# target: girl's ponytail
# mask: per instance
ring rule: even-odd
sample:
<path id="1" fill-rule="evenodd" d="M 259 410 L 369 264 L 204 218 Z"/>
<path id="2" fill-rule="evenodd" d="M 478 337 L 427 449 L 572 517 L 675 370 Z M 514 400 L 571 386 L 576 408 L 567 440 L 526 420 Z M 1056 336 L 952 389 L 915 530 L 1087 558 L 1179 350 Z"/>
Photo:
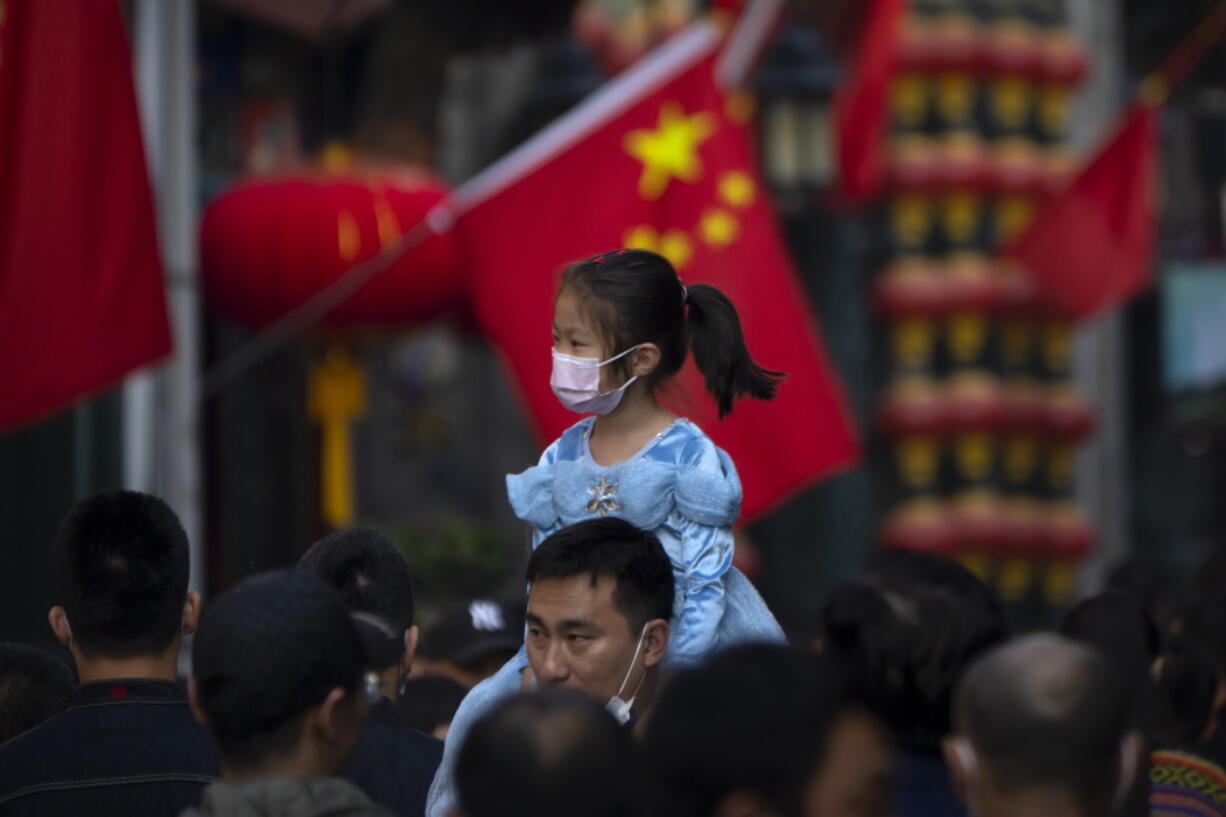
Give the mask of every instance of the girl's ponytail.
<path id="1" fill-rule="evenodd" d="M 732 303 L 721 291 L 707 284 L 692 284 L 686 292 L 685 301 L 688 307 L 686 318 L 686 335 L 698 369 L 704 376 L 708 390 L 716 400 L 721 419 L 731 412 L 734 399 L 746 396 L 770 401 L 775 395 L 778 384 L 786 373 L 764 369 L 753 361 L 746 346 L 738 316 Z"/>

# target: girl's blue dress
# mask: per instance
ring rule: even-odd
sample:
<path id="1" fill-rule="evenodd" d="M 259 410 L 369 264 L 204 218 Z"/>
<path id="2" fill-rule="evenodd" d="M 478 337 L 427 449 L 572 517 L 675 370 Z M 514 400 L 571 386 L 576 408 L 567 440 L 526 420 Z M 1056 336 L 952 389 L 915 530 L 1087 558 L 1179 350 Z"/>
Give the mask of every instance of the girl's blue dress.
<path id="1" fill-rule="evenodd" d="M 721 649 L 743 642 L 784 642 L 783 632 L 753 585 L 732 565 L 733 539 L 731 525 L 739 515 L 742 492 L 734 464 L 695 424 L 679 418 L 629 459 L 608 467 L 598 465 L 591 457 L 588 442 L 595 417 L 588 417 L 570 428 L 544 452 L 538 464 L 507 479 L 509 498 L 516 515 L 533 526 L 533 547 L 560 528 L 599 516 L 617 516 L 656 534 L 673 564 L 676 593 L 667 662 L 674 667 L 693 663 Z M 519 654 L 467 695 L 452 721 L 442 762 L 429 795 L 427 817 L 445 817 L 454 803 L 452 771 L 468 727 L 499 699 L 519 692 L 526 655 L 521 647 Z"/>

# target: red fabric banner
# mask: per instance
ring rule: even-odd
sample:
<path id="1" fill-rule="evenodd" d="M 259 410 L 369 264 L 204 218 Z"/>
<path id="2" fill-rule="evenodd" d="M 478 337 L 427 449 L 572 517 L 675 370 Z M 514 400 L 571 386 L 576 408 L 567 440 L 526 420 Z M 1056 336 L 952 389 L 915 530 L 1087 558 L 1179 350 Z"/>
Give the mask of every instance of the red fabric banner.
<path id="1" fill-rule="evenodd" d="M 168 354 L 171 344 L 154 218 L 133 84 L 130 50 L 117 2 L 106 0 L 4 0 L 0 17 L 0 384 L 0 430 L 35 419 L 116 380 L 129 371 Z"/>
<path id="2" fill-rule="evenodd" d="M 1031 224 L 1004 252 L 1024 265 L 1036 284 L 1039 303 L 1061 316 L 1081 321 L 1129 299 L 1148 284 L 1152 268 L 1156 226 L 1157 167 L 1157 110 L 1146 103 L 1136 103 L 1106 144 L 1064 191 L 1041 203 Z"/>
<path id="3" fill-rule="evenodd" d="M 840 198 L 849 203 L 861 203 L 875 197 L 883 186 L 886 174 L 886 133 L 889 123 L 889 91 L 896 66 L 905 0 L 870 0 L 866 5 L 858 43 L 852 57 L 850 75 L 840 87 L 835 99 L 835 133 L 838 161 L 837 181 Z"/>
<path id="4" fill-rule="evenodd" d="M 625 246 L 653 249 L 671 258 L 685 283 L 707 282 L 723 290 L 737 307 L 751 353 L 762 366 L 789 372 L 775 402 L 741 401 L 722 423 L 691 361 L 678 378 L 685 398 L 675 407 L 703 427 L 735 460 L 744 484 L 743 519 L 753 519 L 797 490 L 857 459 L 857 444 L 804 294 L 783 246 L 755 165 L 745 100 L 718 87 L 713 75 L 721 40 L 715 28 L 700 23 L 682 33 L 455 194 L 461 245 L 466 249 L 477 321 L 502 349 L 544 441 L 553 439 L 580 417 L 561 406 L 549 387 L 553 301 L 559 272 L 566 263 L 600 251 Z"/>

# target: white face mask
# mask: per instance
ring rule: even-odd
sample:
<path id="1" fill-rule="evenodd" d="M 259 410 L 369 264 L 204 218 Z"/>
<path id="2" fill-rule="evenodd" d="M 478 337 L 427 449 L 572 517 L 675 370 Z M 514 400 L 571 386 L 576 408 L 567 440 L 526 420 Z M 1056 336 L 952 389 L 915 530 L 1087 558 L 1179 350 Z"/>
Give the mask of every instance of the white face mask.
<path id="1" fill-rule="evenodd" d="M 636 345 L 615 356 L 603 361 L 593 358 L 583 358 L 552 351 L 553 364 L 550 384 L 555 394 L 563 405 L 570 410 L 582 413 L 608 414 L 617 407 L 626 389 L 636 381 L 638 377 L 632 377 L 618 388 L 602 394 L 599 390 L 600 368 L 629 354 L 637 349 Z"/>
<path id="2" fill-rule="evenodd" d="M 645 672 L 636 686 L 634 692 L 629 700 L 624 700 L 620 697 L 636 665 L 647 629 L 649 625 L 645 624 L 640 634 L 632 660 L 621 685 L 615 695 L 606 703 L 605 707 L 620 725 L 624 725 L 629 722 L 631 715 L 631 710 L 637 697 L 638 692 L 645 678 Z"/>

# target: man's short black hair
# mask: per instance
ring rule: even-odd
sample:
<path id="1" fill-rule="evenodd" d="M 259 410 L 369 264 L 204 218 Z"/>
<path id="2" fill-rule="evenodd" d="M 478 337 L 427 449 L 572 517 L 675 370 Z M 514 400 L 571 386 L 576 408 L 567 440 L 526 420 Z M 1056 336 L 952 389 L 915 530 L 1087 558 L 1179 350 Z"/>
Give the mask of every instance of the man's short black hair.
<path id="1" fill-rule="evenodd" d="M 671 562 L 655 535 L 618 518 L 598 518 L 581 522 L 562 529 L 543 540 L 530 557 L 527 569 L 527 582 L 532 583 L 545 578 L 566 578 L 588 574 L 594 586 L 602 575 L 612 577 L 618 581 L 612 602 L 627 619 L 631 630 L 636 635 L 647 622 L 656 619 L 670 620 L 673 614 L 675 588 Z"/>
<path id="2" fill-rule="evenodd" d="M 1117 782 L 1119 752 L 1130 721 L 1129 687 L 1095 649 L 1055 635 L 1036 635 L 1016 640 L 990 652 L 971 664 L 958 687 L 956 717 L 957 730 L 968 738 L 980 759 L 980 766 L 1005 797 L 1033 787 L 1056 787 L 1073 795 L 1088 813 L 1108 813 Z"/>
<path id="3" fill-rule="evenodd" d="M 839 585 L 830 596 L 823 613 L 823 647 L 846 662 L 860 688 L 906 747 L 936 752 L 941 738 L 949 732 L 952 695 L 962 671 L 977 655 L 1008 637 L 1008 624 L 997 599 L 985 585 L 963 566 L 947 558 L 903 551 L 881 551 L 873 554 L 859 578 Z"/>
<path id="4" fill-rule="evenodd" d="M 759 796 L 779 815 L 800 815 L 806 786 L 821 764 L 831 731 L 842 715 L 863 710 L 850 691 L 844 671 L 831 658 L 776 645 L 748 645 L 725 650 L 700 667 L 679 672 L 665 687 L 647 725 L 647 761 L 658 784 L 653 813 L 673 817 L 704 817 L 715 814 L 721 800 L 734 791 L 747 790 Z"/>
<path id="5" fill-rule="evenodd" d="M 587 817 L 637 817 L 642 814 L 645 799 L 642 767 L 637 748 L 628 731 L 618 726 L 601 705 L 576 690 L 548 688 L 506 700 L 474 724 L 462 746 L 456 768 L 456 784 L 460 809 L 466 817 L 568 817 L 581 814 Z"/>
<path id="6" fill-rule="evenodd" d="M 228 767 L 251 768 L 271 754 L 291 751 L 305 711 L 322 702 L 335 687 L 357 692 L 366 661 L 351 615 L 335 591 L 306 568 L 290 568 L 249 577 L 205 606 L 193 646 L 193 672 L 197 700 Z"/>
<path id="7" fill-rule="evenodd" d="M 159 654 L 167 649 L 180 632 L 188 585 L 189 550 L 187 537 L 175 513 L 162 499 L 131 490 L 98 495 L 75 506 L 63 520 L 54 543 L 54 556 L 57 599 L 66 612 L 74 644 L 84 655 L 120 658 Z"/>
<path id="8" fill-rule="evenodd" d="M 337 591 L 355 618 L 371 668 L 381 670 L 399 661 L 404 653 L 404 632 L 414 623 L 414 594 L 408 560 L 395 545 L 377 531 L 359 528 L 334 532 L 314 544 L 301 558 L 300 564 L 315 573 Z M 389 638 L 384 622 L 394 630 Z"/>
<path id="9" fill-rule="evenodd" d="M 0 744 L 38 725 L 51 716 L 64 710 L 75 686 L 71 670 L 58 658 L 42 650 L 23 644 L 5 642 L 0 644 Z"/>

